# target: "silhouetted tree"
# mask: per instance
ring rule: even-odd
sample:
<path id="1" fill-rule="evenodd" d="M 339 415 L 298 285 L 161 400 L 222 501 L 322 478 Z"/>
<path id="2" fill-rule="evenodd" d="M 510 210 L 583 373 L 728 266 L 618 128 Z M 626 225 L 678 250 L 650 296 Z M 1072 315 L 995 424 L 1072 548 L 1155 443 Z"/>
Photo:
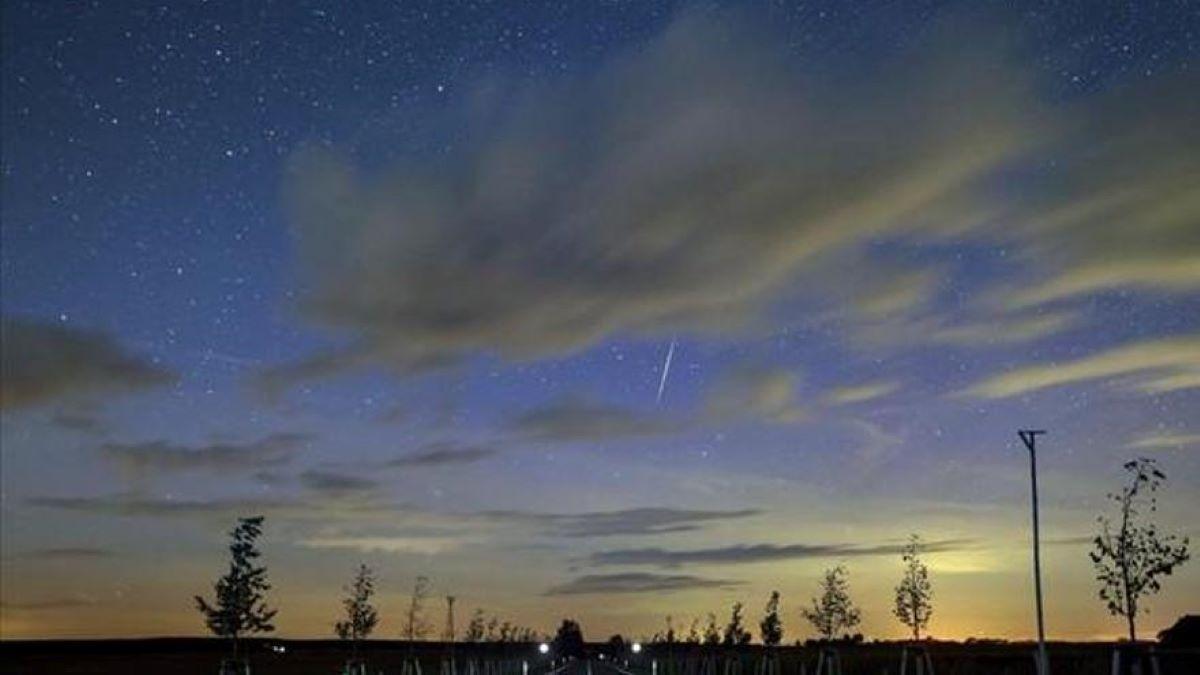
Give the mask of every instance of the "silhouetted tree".
<path id="1" fill-rule="evenodd" d="M 445 599 L 447 607 L 446 622 L 443 633 L 443 639 L 453 645 L 457 638 L 454 611 L 456 597 L 452 595 L 446 595 Z"/>
<path id="2" fill-rule="evenodd" d="M 627 648 L 625 639 L 619 634 L 613 634 L 608 640 L 606 644 L 606 648 L 611 657 L 615 659 L 624 656 Z"/>
<path id="3" fill-rule="evenodd" d="M 555 636 L 552 643 L 552 648 L 556 656 L 582 658 L 585 654 L 585 643 L 581 628 L 578 622 L 570 619 L 564 619 Z"/>
<path id="4" fill-rule="evenodd" d="M 267 580 L 265 566 L 255 564 L 261 556 L 255 545 L 262 532 L 263 516 L 240 518 L 237 525 L 230 533 L 231 541 L 229 547 L 230 557 L 229 570 L 214 583 L 214 598 L 211 603 L 199 595 L 194 597 L 197 609 L 204 615 L 207 627 L 214 635 L 231 639 L 233 662 L 239 659 L 239 640 L 243 635 L 272 632 L 275 628 L 271 622 L 277 612 L 265 605 L 265 594 L 271 587 Z"/>
<path id="5" fill-rule="evenodd" d="M 1111 493 L 1107 496 L 1118 505 L 1119 525 L 1116 529 L 1105 515 L 1098 518 L 1101 528 L 1100 534 L 1094 538 L 1094 549 L 1089 554 L 1101 585 L 1099 597 L 1105 601 L 1111 614 L 1126 617 L 1130 641 L 1136 641 L 1136 621 L 1142 596 L 1155 594 L 1160 588 L 1159 576 L 1171 575 L 1174 568 L 1191 558 L 1188 549 L 1189 539 L 1161 533 L 1152 519 L 1157 507 L 1155 493 L 1166 478 L 1153 459 L 1139 458 L 1122 465 L 1130 475 L 1120 493 Z"/>
<path id="6" fill-rule="evenodd" d="M 774 647 L 781 643 L 783 636 L 783 629 L 779 614 L 780 592 L 772 591 L 764 610 L 764 615 L 760 623 L 760 632 L 762 641 L 765 646 Z"/>
<path id="7" fill-rule="evenodd" d="M 663 642 L 669 645 L 673 645 L 676 641 L 676 635 L 673 623 L 673 619 L 671 615 L 667 615 L 665 618 L 666 631 L 663 637 Z"/>
<path id="8" fill-rule="evenodd" d="M 901 556 L 905 566 L 904 575 L 895 589 L 895 606 L 893 612 L 898 619 L 912 630 L 913 640 L 920 640 L 921 630 L 927 626 L 932 614 L 932 590 L 927 568 L 920 558 L 923 548 L 919 535 L 912 534 L 909 542 L 903 550 Z"/>
<path id="9" fill-rule="evenodd" d="M 691 622 L 685 642 L 689 644 L 699 644 L 701 640 L 699 629 L 699 617 L 694 617 Z"/>
<path id="10" fill-rule="evenodd" d="M 704 631 L 703 643 L 707 645 L 719 645 L 721 641 L 721 634 L 717 624 L 715 613 L 709 613 L 707 616 L 707 624 Z"/>
<path id="11" fill-rule="evenodd" d="M 402 632 L 407 641 L 412 642 L 425 637 L 431 628 L 425 617 L 424 606 L 429 594 L 429 579 L 424 576 L 418 576 L 414 584 L 409 606 L 405 616 Z"/>
<path id="12" fill-rule="evenodd" d="M 852 628 L 860 622 L 860 612 L 853 604 L 849 595 L 847 572 L 844 567 L 840 566 L 825 571 L 821 586 L 822 590 L 821 598 L 812 598 L 812 609 L 802 609 L 802 614 L 813 626 L 824 640 L 834 640 L 839 634 Z"/>
<path id="13" fill-rule="evenodd" d="M 729 622 L 725 628 L 722 640 L 722 643 L 727 646 L 742 645 L 749 644 L 752 638 L 751 634 L 744 628 L 742 615 L 743 605 L 741 602 L 735 602 L 731 608 L 731 616 Z"/>
<path id="14" fill-rule="evenodd" d="M 484 612 L 481 608 L 477 608 L 469 622 L 463 639 L 467 642 L 477 643 L 483 641 L 485 637 L 485 616 Z"/>
<path id="15" fill-rule="evenodd" d="M 352 660 L 358 662 L 359 642 L 369 636 L 379 621 L 376 609 L 371 603 L 371 599 L 375 592 L 374 572 L 363 563 L 359 568 L 351 585 L 344 588 L 348 595 L 343 601 L 346 619 L 335 623 L 335 632 L 341 640 L 350 640 L 352 645 Z"/>

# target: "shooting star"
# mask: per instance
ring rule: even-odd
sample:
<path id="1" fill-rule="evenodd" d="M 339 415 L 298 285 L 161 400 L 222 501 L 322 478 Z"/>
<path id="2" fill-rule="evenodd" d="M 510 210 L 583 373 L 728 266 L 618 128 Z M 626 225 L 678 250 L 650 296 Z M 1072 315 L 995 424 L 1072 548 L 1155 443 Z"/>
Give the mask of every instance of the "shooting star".
<path id="1" fill-rule="evenodd" d="M 664 362 L 656 399 L 656 405 L 661 405 L 672 360 L 676 345 L 676 340 L 674 337 L 671 342 Z"/>

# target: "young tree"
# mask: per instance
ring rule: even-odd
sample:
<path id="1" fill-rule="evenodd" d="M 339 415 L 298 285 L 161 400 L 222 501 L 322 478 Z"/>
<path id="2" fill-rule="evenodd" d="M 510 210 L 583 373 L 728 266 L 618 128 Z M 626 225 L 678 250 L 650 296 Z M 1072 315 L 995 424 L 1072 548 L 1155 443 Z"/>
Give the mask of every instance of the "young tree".
<path id="1" fill-rule="evenodd" d="M 580 624 L 572 619 L 564 619 L 553 640 L 552 646 L 554 653 L 557 657 L 571 657 L 582 658 L 585 654 L 585 643 Z"/>
<path id="2" fill-rule="evenodd" d="M 484 641 L 485 636 L 485 616 L 484 612 L 481 608 L 477 608 L 468 624 L 464 638 L 466 642 L 476 643 Z"/>
<path id="3" fill-rule="evenodd" d="M 375 592 L 375 581 L 373 571 L 363 563 L 359 568 L 351 585 L 344 588 L 348 595 L 342 602 L 346 616 L 345 620 L 336 622 L 334 627 L 339 639 L 350 640 L 352 645 L 352 660 L 358 661 L 359 642 L 369 636 L 379 621 L 377 611 L 371 603 L 371 599 Z"/>
<path id="4" fill-rule="evenodd" d="M 431 628 L 425 617 L 424 606 L 429 594 L 429 579 L 424 576 L 418 576 L 415 583 L 410 599 L 410 604 L 405 617 L 402 633 L 407 641 L 412 642 L 424 638 Z"/>
<path id="5" fill-rule="evenodd" d="M 673 618 L 670 614 L 665 617 L 666 633 L 665 631 L 662 641 L 669 645 L 673 645 L 676 641 L 676 634 L 673 623 Z"/>
<path id="6" fill-rule="evenodd" d="M 860 612 L 852 603 L 849 593 L 846 568 L 839 566 L 826 571 L 821 585 L 822 593 L 820 599 L 812 598 L 812 609 L 803 609 L 802 614 L 813 626 L 824 640 L 833 640 L 840 634 L 856 626 L 860 621 Z"/>
<path id="7" fill-rule="evenodd" d="M 781 642 L 783 637 L 783 629 L 779 614 L 780 592 L 772 591 L 764 610 L 764 615 L 760 623 L 760 632 L 762 641 L 765 646 L 772 647 L 778 646 Z"/>
<path id="8" fill-rule="evenodd" d="M 703 642 L 706 645 L 719 645 L 721 641 L 721 634 L 716 621 L 716 615 L 710 612 L 707 616 L 707 624 L 704 631 Z"/>
<path id="9" fill-rule="evenodd" d="M 456 641 L 456 629 L 454 611 L 456 597 L 452 595 L 446 595 L 445 598 L 447 606 L 446 623 L 443 634 L 443 639 L 452 644 Z"/>
<path id="10" fill-rule="evenodd" d="M 694 617 L 690 624 L 688 633 L 685 641 L 689 644 L 700 644 L 701 640 L 699 629 L 699 617 Z"/>
<path id="11" fill-rule="evenodd" d="M 1101 585 L 1099 596 L 1105 602 L 1111 614 L 1125 617 L 1131 642 L 1136 641 L 1136 621 L 1142 596 L 1152 595 L 1160 589 L 1159 577 L 1172 574 L 1173 569 L 1191 558 L 1188 549 L 1189 539 L 1161 533 L 1152 519 L 1157 507 L 1155 492 L 1167 478 L 1152 459 L 1141 458 L 1124 463 L 1123 467 L 1130 475 L 1121 492 L 1107 495 L 1119 508 L 1119 523 L 1114 532 L 1114 524 L 1103 514 L 1098 519 L 1102 530 L 1094 539 L 1094 548 L 1089 554 Z"/>
<path id="12" fill-rule="evenodd" d="M 231 639 L 234 662 L 239 658 L 239 642 L 242 635 L 271 632 L 275 629 L 271 622 L 276 612 L 265 605 L 265 594 L 271 587 L 267 580 L 265 566 L 255 564 L 261 555 L 255 544 L 262 532 L 263 516 L 240 518 L 237 525 L 231 532 L 229 570 L 213 584 L 215 597 L 211 603 L 199 595 L 194 598 L 198 610 L 204 615 L 207 627 L 214 635 Z"/>
<path id="13" fill-rule="evenodd" d="M 927 626 L 932 614 L 932 590 L 927 568 L 920 558 L 924 547 L 918 534 L 913 534 L 901 554 L 905 567 L 904 575 L 895 589 L 895 603 L 894 614 L 902 623 L 910 628 L 914 640 L 920 640 L 922 630 Z"/>
<path id="14" fill-rule="evenodd" d="M 730 621 L 725 628 L 723 636 L 722 643 L 727 646 L 743 645 L 748 644 L 752 638 L 751 634 L 744 628 L 742 614 L 744 605 L 740 602 L 736 602 L 732 605 Z"/>

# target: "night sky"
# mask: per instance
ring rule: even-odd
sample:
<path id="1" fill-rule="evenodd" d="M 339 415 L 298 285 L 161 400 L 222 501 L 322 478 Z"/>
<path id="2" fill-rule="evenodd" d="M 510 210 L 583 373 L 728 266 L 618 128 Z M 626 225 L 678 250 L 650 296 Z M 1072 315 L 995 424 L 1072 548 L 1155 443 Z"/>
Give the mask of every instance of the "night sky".
<path id="1" fill-rule="evenodd" d="M 330 636 L 341 588 L 361 560 L 380 572 L 382 636 L 397 636 L 406 594 L 418 574 L 459 599 L 460 618 L 476 608 L 543 630 L 575 615 L 590 638 L 648 634 L 745 601 L 754 620 L 772 588 L 782 591 L 786 641 L 811 635 L 798 614 L 827 566 L 846 564 L 868 637 L 904 636 L 890 611 L 902 542 L 914 531 L 930 542 L 935 637 L 1028 637 L 1034 630 L 1029 574 L 1027 457 L 1015 430 L 1040 427 L 1047 630 L 1055 638 L 1109 638 L 1123 629 L 1096 597 L 1087 542 L 1128 457 L 1154 456 L 1169 476 L 1158 514 L 1167 529 L 1194 535 L 1200 476 L 1200 4 L 1184 2 L 841 3 L 461 2 L 12 2 L 3 3 L 2 148 L 2 633 L 5 638 L 203 633 L 190 599 L 222 571 L 225 534 L 237 516 L 260 513 L 282 636 Z M 1146 636 L 1197 606 L 1200 564 L 1169 577 L 1143 623 Z"/>

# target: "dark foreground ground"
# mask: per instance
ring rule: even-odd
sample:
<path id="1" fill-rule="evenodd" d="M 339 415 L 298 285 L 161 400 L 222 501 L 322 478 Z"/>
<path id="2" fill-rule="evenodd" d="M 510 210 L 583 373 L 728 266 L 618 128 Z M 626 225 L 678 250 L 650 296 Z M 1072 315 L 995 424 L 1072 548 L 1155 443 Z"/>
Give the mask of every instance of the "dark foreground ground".
<path id="1" fill-rule="evenodd" d="M 768 668 L 760 646 L 738 649 L 650 646 L 640 655 L 606 653 L 603 645 L 592 646 L 588 659 L 554 663 L 550 657 L 539 655 L 535 644 L 455 645 L 456 675 L 813 675 L 819 652 L 817 648 L 786 647 L 778 649 L 778 668 Z M 139 640 L 69 641 L 0 641 L 0 673 L 30 675 L 46 673 L 110 675 L 215 675 L 228 646 L 221 641 L 206 639 L 151 639 Z M 1034 675 L 1033 646 L 1026 643 L 935 643 L 927 646 L 936 675 Z M 258 640 L 248 643 L 253 675 L 331 675 L 339 672 L 349 653 L 344 644 L 322 640 Z M 373 640 L 364 645 L 363 653 L 372 674 L 400 675 L 406 660 L 414 657 L 421 663 L 421 675 L 451 675 L 446 666 L 447 644 L 424 643 L 411 647 L 404 642 Z M 1110 675 L 1113 645 L 1098 643 L 1073 644 L 1055 643 L 1049 647 L 1053 675 Z M 901 645 L 881 643 L 839 647 L 843 675 L 899 675 Z M 1200 675 L 1200 649 L 1158 650 L 1160 675 Z"/>

